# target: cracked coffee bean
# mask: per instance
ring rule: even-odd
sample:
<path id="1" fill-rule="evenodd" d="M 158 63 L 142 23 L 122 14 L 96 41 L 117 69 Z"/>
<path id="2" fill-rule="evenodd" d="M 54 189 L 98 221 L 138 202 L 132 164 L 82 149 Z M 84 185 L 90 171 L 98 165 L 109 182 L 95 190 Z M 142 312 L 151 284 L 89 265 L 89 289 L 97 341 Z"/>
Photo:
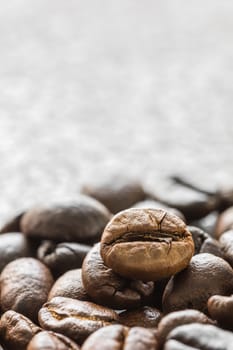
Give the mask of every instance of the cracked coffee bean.
<path id="1" fill-rule="evenodd" d="M 56 281 L 51 289 L 49 293 L 48 300 L 50 300 L 55 297 L 59 296 L 64 297 L 71 298 L 83 301 L 91 301 L 89 296 L 86 291 L 83 285 L 82 278 L 82 270 L 80 269 L 76 269 L 68 271 L 59 278 Z"/>
<path id="2" fill-rule="evenodd" d="M 229 296 L 215 295 L 211 297 L 210 297 L 208 301 L 208 310 L 210 315 L 213 319 L 217 320 L 219 325 L 224 328 L 226 328 L 232 331 L 233 331 L 233 295 Z"/>
<path id="3" fill-rule="evenodd" d="M 67 271 L 74 269 L 80 268 L 86 255 L 92 247 L 87 245 L 82 244 L 69 242 L 57 243 L 50 241 L 43 241 L 39 247 L 37 253 L 38 259 L 44 263 L 52 272 L 55 277 L 59 277 Z"/>
<path id="4" fill-rule="evenodd" d="M 44 207 L 33 208 L 27 211 L 23 216 L 20 224 L 22 232 L 28 237 L 63 242 L 93 242 L 98 241 L 104 228 L 110 219 L 111 215 L 107 208 L 99 202 L 92 198 L 83 195 L 78 198 L 76 202 L 65 205 L 61 205 Z"/>
<path id="5" fill-rule="evenodd" d="M 142 307 L 134 310 L 133 310 L 121 312 L 119 315 L 120 319 L 120 323 L 128 327 L 136 327 L 153 328 L 157 327 L 160 320 L 162 316 L 161 312 L 157 309 L 153 307 L 145 306 Z"/>
<path id="6" fill-rule="evenodd" d="M 153 298 L 154 286 L 154 282 L 145 282 L 126 279 L 117 274 L 111 269 L 104 265 L 103 261 L 100 255 L 100 244 L 96 244 L 87 255 L 83 263 L 82 270 L 82 277 L 84 286 L 87 292 L 96 303 L 116 309 L 128 309 L 138 307 L 148 302 Z"/>
<path id="7" fill-rule="evenodd" d="M 101 255 L 105 265 L 113 269 L 113 271 L 125 277 L 146 281 L 155 281 L 172 275 L 185 268 L 188 264 L 194 252 L 194 245 L 191 234 L 182 220 L 176 216 L 162 210 L 150 209 L 136 209 L 132 208 L 121 212 L 114 216 L 104 230 L 101 240 Z"/>
<path id="8" fill-rule="evenodd" d="M 89 302 L 81 301 L 69 298 L 60 297 L 56 297 L 44 304 L 39 313 L 39 322 L 42 328 L 63 334 L 80 344 L 93 332 L 102 327 L 118 322 L 119 318 L 116 312 L 111 309 Z"/>
<path id="9" fill-rule="evenodd" d="M 27 348 L 27 350 L 78 350 L 81 348 L 71 340 L 68 338 L 60 334 L 52 332 L 46 331 L 42 331 L 34 336 L 30 342 Z"/>
<path id="10" fill-rule="evenodd" d="M 1 340 L 8 350 L 25 350 L 28 344 L 34 335 L 41 331 L 41 328 L 36 325 L 29 319 L 21 314 L 11 310 L 4 313 L 1 317 L 0 326 L 0 336 Z"/>
<path id="11" fill-rule="evenodd" d="M 174 311 L 190 308 L 196 309 L 207 313 L 207 302 L 210 296 L 217 294 L 230 295 L 233 291 L 233 271 L 230 265 L 223 259 L 207 253 L 203 253 L 194 256 L 187 268 L 174 276 L 170 279 L 165 289 L 163 296 L 163 312 L 168 313 Z"/>
<path id="12" fill-rule="evenodd" d="M 121 349 L 128 350 L 157 350 L 157 341 L 155 335 L 152 330 L 140 327 L 134 327 L 130 329 L 126 327 L 119 325 L 115 325 L 102 328 L 90 335 L 83 345 L 81 350 L 117 350 Z"/>
<path id="13" fill-rule="evenodd" d="M 3 270 L 0 277 L 1 297 L 1 308 L 3 312 L 11 309 L 24 315 L 34 321 L 37 321 L 37 314 L 43 303 L 47 301 L 48 294 L 53 282 L 52 276 L 48 268 L 36 259 L 32 258 L 20 258 L 9 263 Z"/>

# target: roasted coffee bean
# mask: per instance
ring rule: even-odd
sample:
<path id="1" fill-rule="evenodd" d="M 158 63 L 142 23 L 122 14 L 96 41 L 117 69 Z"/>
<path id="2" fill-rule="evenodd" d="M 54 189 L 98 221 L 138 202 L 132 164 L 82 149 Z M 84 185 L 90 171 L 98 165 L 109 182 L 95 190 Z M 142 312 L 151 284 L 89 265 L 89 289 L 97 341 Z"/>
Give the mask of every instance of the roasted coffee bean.
<path id="1" fill-rule="evenodd" d="M 10 310 L 4 313 L 1 317 L 0 326 L 0 337 L 2 341 L 6 346 L 8 350 L 25 350 L 28 344 L 34 335 L 42 330 L 30 320 L 26 317 L 14 311 Z"/>
<path id="2" fill-rule="evenodd" d="M 90 298 L 85 289 L 83 285 L 82 278 L 81 273 L 82 275 L 82 273 L 81 269 L 75 269 L 67 272 L 57 279 L 49 293 L 48 300 L 58 296 L 76 299 L 84 301 L 90 301 Z"/>
<path id="3" fill-rule="evenodd" d="M 232 350 L 233 338 L 233 334 L 230 332 L 222 330 L 219 328 L 212 325 L 206 325 L 195 323 L 191 323 L 193 324 L 183 325 L 178 327 L 172 330 L 168 335 L 168 340 L 172 339 L 178 341 L 183 345 L 190 346 L 195 349 L 202 350 Z M 181 346 L 180 348 L 182 350 L 184 349 Z M 165 349 L 168 349 L 165 345 Z"/>
<path id="4" fill-rule="evenodd" d="M 60 334 L 52 332 L 46 331 L 42 331 L 34 336 L 30 342 L 27 348 L 27 350 L 78 350 L 81 348 L 71 340 L 68 338 Z"/>
<path id="5" fill-rule="evenodd" d="M 1 310 L 6 311 L 11 309 L 24 315 L 35 321 L 37 320 L 37 314 L 43 303 L 47 301 L 49 291 L 53 283 L 53 279 L 51 274 L 47 267 L 37 260 L 33 258 L 21 258 L 13 261 L 7 265 L 3 270 L 0 277 L 1 297 Z"/>
<path id="6" fill-rule="evenodd" d="M 202 246 L 206 239 L 208 239 L 210 236 L 205 232 L 199 228 L 194 226 L 187 226 L 187 227 L 189 231 L 192 235 L 193 240 L 194 242 L 195 250 L 195 254 L 198 254 L 200 251 Z"/>
<path id="7" fill-rule="evenodd" d="M 194 245 L 191 234 L 182 220 L 176 216 L 162 210 L 150 209 L 136 209 L 132 208 L 121 212 L 114 216 L 105 229 L 101 241 L 101 255 L 106 266 L 112 268 L 114 272 L 126 277 L 146 281 L 158 280 L 172 275 L 185 268 L 188 264 L 194 252 Z"/>
<path id="8" fill-rule="evenodd" d="M 215 294 L 230 295 L 233 291 L 233 271 L 230 265 L 224 260 L 211 254 L 203 253 L 194 256 L 187 268 L 171 278 L 166 287 L 163 297 L 163 312 L 168 313 L 174 311 L 190 308 L 196 309 L 207 313 L 207 302 L 210 296 Z"/>
<path id="9" fill-rule="evenodd" d="M 115 325 L 102 328 L 90 335 L 83 345 L 81 350 L 117 350 L 121 349 L 128 350 L 157 350 L 157 341 L 153 331 L 145 328 L 136 327 L 129 329 L 126 327 L 119 325 Z"/>
<path id="10" fill-rule="evenodd" d="M 163 348 L 163 350 L 199 350 L 195 347 L 196 348 L 188 346 L 181 343 L 175 340 L 171 339 L 169 340 L 168 340 Z"/>
<path id="11" fill-rule="evenodd" d="M 104 228 L 108 222 L 111 216 L 110 212 L 100 203 L 94 199 L 83 195 L 78 198 L 76 202 L 65 205 L 60 205 L 47 207 L 35 208 L 27 211 L 23 216 L 20 223 L 21 231 L 29 237 L 62 242 L 79 242 L 98 241 Z"/>
<path id="12" fill-rule="evenodd" d="M 128 327 L 139 327 L 152 328 L 157 327 L 158 324 L 162 316 L 161 312 L 157 309 L 153 307 L 145 306 L 140 308 L 133 310 L 121 312 L 119 315 L 120 319 L 120 323 Z"/>
<path id="13" fill-rule="evenodd" d="M 229 262 L 229 263 L 233 268 L 233 229 L 228 231 L 227 231 L 221 235 L 219 240 L 219 244 L 221 244 L 221 248 L 224 255 L 225 260 Z"/>
<path id="14" fill-rule="evenodd" d="M 187 310 L 175 311 L 177 312 L 172 312 L 162 318 L 158 325 L 158 338 L 160 346 L 162 347 L 166 340 L 167 335 L 175 328 L 181 325 L 193 323 L 210 324 L 214 324 L 214 322 L 203 313 L 197 310 L 191 309 L 185 309 Z"/>
<path id="15" fill-rule="evenodd" d="M 233 229 L 233 206 L 224 211 L 220 214 L 218 220 L 216 224 L 215 233 L 216 238 L 219 239 L 222 234 L 227 231 L 231 229 Z"/>
<path id="16" fill-rule="evenodd" d="M 74 340 L 79 344 L 83 342 L 91 333 L 104 326 L 118 322 L 119 318 L 116 312 L 108 308 L 89 302 L 81 301 L 69 298 L 59 297 L 55 297 L 45 304 L 43 306 L 39 312 L 39 321 L 42 328 L 60 333 Z"/>
<path id="17" fill-rule="evenodd" d="M 67 242 L 65 243 L 57 243 L 50 241 L 43 241 L 38 249 L 37 255 L 39 260 L 40 260 L 51 270 L 53 274 L 56 278 L 59 276 L 72 269 L 76 269 L 81 267 L 83 260 L 91 247 L 87 245 L 76 243 Z"/>
<path id="18" fill-rule="evenodd" d="M 221 327 L 226 328 L 232 331 L 233 331 L 233 295 L 229 296 L 213 295 L 215 296 L 210 297 L 208 301 L 208 310 L 210 315 L 213 319 L 217 320 Z"/>
<path id="19" fill-rule="evenodd" d="M 5 233 L 0 235 L 0 273 L 4 267 L 10 262 L 18 258 L 24 257 L 28 257 L 34 255 L 34 248 L 32 244 L 22 233 L 16 232 L 14 233 Z"/>
<path id="20" fill-rule="evenodd" d="M 111 212 L 115 214 L 120 211 L 129 208 L 137 202 L 142 201 L 145 197 L 145 193 L 143 188 L 141 184 L 137 181 L 124 178 L 119 176 L 111 179 L 109 181 L 101 184 L 91 185 L 84 185 L 82 189 L 83 193 L 95 198 L 106 206 Z"/>
<path id="21" fill-rule="evenodd" d="M 0 233 L 16 232 L 20 232 L 20 223 L 21 219 L 25 212 L 21 212 L 21 213 L 8 220 L 2 227 L 1 226 Z"/>
<path id="22" fill-rule="evenodd" d="M 202 218 L 201 219 L 190 222 L 190 225 L 193 226 L 197 227 L 201 229 L 205 232 L 208 233 L 213 239 L 215 236 L 215 229 L 217 221 L 219 216 L 219 212 L 215 211 L 211 212 L 209 214 Z"/>
<path id="23" fill-rule="evenodd" d="M 212 254 L 221 258 L 225 260 L 225 255 L 224 253 L 222 244 L 218 241 L 210 237 L 205 240 L 201 248 L 199 253 L 207 253 Z"/>
<path id="24" fill-rule="evenodd" d="M 116 309 L 127 309 L 134 308 L 149 302 L 149 299 L 153 297 L 154 287 L 154 282 L 146 282 L 131 280 L 122 277 L 114 272 L 104 264 L 100 254 L 100 244 L 96 244 L 87 255 L 82 266 L 82 276 L 84 287 L 87 292 L 96 303 Z"/>

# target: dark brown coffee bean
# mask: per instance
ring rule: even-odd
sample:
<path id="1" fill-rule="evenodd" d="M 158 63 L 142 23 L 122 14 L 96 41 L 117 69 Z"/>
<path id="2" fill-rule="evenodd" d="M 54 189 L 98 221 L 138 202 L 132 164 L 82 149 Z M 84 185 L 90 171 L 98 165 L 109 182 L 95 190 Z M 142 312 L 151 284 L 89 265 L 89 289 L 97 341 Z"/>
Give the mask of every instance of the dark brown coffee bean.
<path id="1" fill-rule="evenodd" d="M 37 255 L 39 260 L 40 260 L 51 270 L 53 274 L 56 278 L 59 276 L 72 269 L 76 269 L 81 267 L 83 260 L 91 247 L 87 245 L 76 243 L 67 242 L 63 243 L 57 243 L 50 241 L 43 241 L 39 247 Z"/>
<path id="2" fill-rule="evenodd" d="M 111 216 L 110 212 L 100 203 L 94 199 L 86 196 L 80 196 L 75 203 L 73 203 L 66 205 L 60 205 L 41 208 L 35 208 L 28 211 L 22 217 L 20 225 L 21 227 L 21 231 L 29 237 L 43 239 L 52 240 L 62 242 L 79 242 L 98 241 L 104 228 L 108 222 Z"/>
<path id="3" fill-rule="evenodd" d="M 215 296 L 210 297 L 208 301 L 208 310 L 210 315 L 213 319 L 217 320 L 221 327 L 226 328 L 232 331 L 233 331 L 233 295 L 229 296 L 213 295 Z"/>
<path id="4" fill-rule="evenodd" d="M 118 176 L 118 177 L 111 179 L 107 182 L 101 184 L 91 185 L 83 185 L 82 192 L 96 199 L 102 203 L 114 214 L 122 210 L 128 209 L 137 202 L 142 201 L 145 197 L 145 193 L 143 188 L 139 181 L 132 180 L 123 178 Z"/>
<path id="5" fill-rule="evenodd" d="M 49 291 L 53 283 L 53 279 L 51 274 L 47 267 L 37 260 L 33 258 L 21 258 L 13 261 L 7 265 L 3 270 L 0 277 L 1 295 L 1 307 L 3 311 L 12 310 L 19 312 L 33 320 L 37 321 L 37 314 L 43 303 L 47 301 Z"/>
<path id="6" fill-rule="evenodd" d="M 233 206 L 224 211 L 220 214 L 216 225 L 215 232 L 215 236 L 218 240 L 222 234 L 227 231 L 231 229 L 233 229 Z"/>
<path id="7" fill-rule="evenodd" d="M 2 227 L 1 226 L 0 233 L 16 232 L 20 232 L 20 223 L 21 219 L 25 212 L 21 212 L 21 213 L 8 220 Z"/>
<path id="8" fill-rule="evenodd" d="M 63 334 L 80 344 L 93 332 L 102 327 L 108 325 L 115 323 L 119 320 L 119 318 L 116 312 L 108 308 L 94 304 L 94 303 L 76 300 L 71 298 L 55 297 L 45 304 L 43 306 L 39 312 L 39 320 L 40 324 L 44 329 L 49 330 Z"/>
<path id="9" fill-rule="evenodd" d="M 145 282 L 126 279 L 115 273 L 103 263 L 103 261 L 100 255 L 100 244 L 96 244 L 87 255 L 82 266 L 82 277 L 84 286 L 87 292 L 96 303 L 120 310 L 138 307 L 148 302 L 150 297 L 153 298 L 154 286 L 154 282 Z"/>
<path id="10" fill-rule="evenodd" d="M 169 334 L 167 339 L 173 339 L 180 342 L 182 344 L 193 347 L 194 349 L 203 350 L 232 350 L 233 338 L 233 334 L 230 332 L 222 330 L 219 328 L 212 325 L 206 325 L 195 323 L 191 323 L 193 324 L 183 325 L 178 327 L 172 330 Z"/>
<path id="11" fill-rule="evenodd" d="M 233 229 L 228 231 L 227 231 L 221 235 L 219 240 L 219 244 L 221 244 L 222 252 L 224 253 L 224 257 L 227 262 L 233 267 Z"/>
<path id="12" fill-rule="evenodd" d="M 18 258 L 31 256 L 34 254 L 34 250 L 32 245 L 30 241 L 21 233 L 17 232 L 13 233 L 5 233 L 0 235 L 0 273 L 4 267 L 10 262 Z"/>
<path id="13" fill-rule="evenodd" d="M 150 209 L 136 209 L 132 208 L 121 212 L 113 217 L 105 229 L 101 241 L 101 255 L 105 265 L 113 269 L 113 271 L 125 277 L 147 281 L 155 281 L 172 275 L 185 268 L 188 264 L 194 252 L 194 245 L 191 234 L 182 220 L 176 216 L 162 210 Z"/>
<path id="14" fill-rule="evenodd" d="M 55 297 L 59 296 L 64 297 L 76 299 L 84 301 L 90 301 L 90 298 L 85 289 L 82 282 L 82 275 L 81 277 L 82 272 L 81 269 L 74 269 L 76 270 L 71 270 L 62 275 L 61 277 L 57 279 L 49 293 L 48 300 L 50 300 Z"/>
<path id="15" fill-rule="evenodd" d="M 206 313 L 207 310 L 207 302 L 210 296 L 215 294 L 230 295 L 233 291 L 233 271 L 230 265 L 224 260 L 211 254 L 203 253 L 194 256 L 187 268 L 171 278 L 166 287 L 163 297 L 163 310 L 165 313 L 190 308 L 196 309 Z"/>
<path id="16" fill-rule="evenodd" d="M 120 319 L 120 323 L 128 327 L 139 327 L 152 328 L 157 327 L 158 324 L 162 316 L 161 312 L 157 309 L 153 307 L 145 306 L 140 308 L 133 310 L 121 312 L 119 315 Z"/>
<path id="17" fill-rule="evenodd" d="M 198 254 L 200 251 L 202 246 L 206 239 L 208 239 L 210 236 L 205 232 L 199 228 L 194 226 L 187 226 L 187 227 L 189 231 L 192 235 L 193 240 L 194 242 L 195 250 L 195 254 Z"/>
<path id="18" fill-rule="evenodd" d="M 224 253 L 222 244 L 218 241 L 212 238 L 207 238 L 204 242 L 201 248 L 199 253 L 207 253 L 212 254 L 221 258 L 225 260 L 225 255 Z"/>
<path id="19" fill-rule="evenodd" d="M 197 310 L 191 309 L 185 309 L 187 310 L 183 310 L 169 313 L 169 314 L 163 317 L 158 326 L 158 338 L 160 346 L 162 347 L 165 342 L 166 339 L 168 334 L 175 328 L 181 325 L 193 323 L 210 324 L 214 324 L 214 322 L 201 312 Z"/>
<path id="20" fill-rule="evenodd" d="M 215 211 L 212 212 L 202 218 L 201 219 L 190 222 L 190 225 L 193 226 L 197 227 L 201 229 L 205 232 L 209 234 L 212 238 L 215 238 L 215 229 L 217 221 L 219 216 L 219 212 Z"/>
<path id="21" fill-rule="evenodd" d="M 1 316 L 0 327 L 0 337 L 2 341 L 6 346 L 8 350 L 25 350 L 28 344 L 34 335 L 42 330 L 30 320 L 26 317 L 14 311 L 10 310 L 6 312 Z"/>
<path id="22" fill-rule="evenodd" d="M 78 350 L 81 348 L 71 340 L 68 338 L 60 334 L 52 332 L 46 331 L 42 331 L 34 336 L 28 345 L 27 350 Z"/>
<path id="23" fill-rule="evenodd" d="M 81 350 L 117 350 L 121 349 L 128 350 L 157 350 L 157 341 L 154 334 L 151 330 L 144 328 L 136 327 L 129 329 L 126 327 L 119 325 L 115 325 L 102 328 L 90 335 L 83 345 Z"/>

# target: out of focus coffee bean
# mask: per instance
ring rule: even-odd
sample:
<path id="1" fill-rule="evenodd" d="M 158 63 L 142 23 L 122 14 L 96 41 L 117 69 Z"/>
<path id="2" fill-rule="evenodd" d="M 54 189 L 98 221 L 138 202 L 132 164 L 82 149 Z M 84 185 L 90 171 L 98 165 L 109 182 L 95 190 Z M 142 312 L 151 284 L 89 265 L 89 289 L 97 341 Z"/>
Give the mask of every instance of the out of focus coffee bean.
<path id="1" fill-rule="evenodd" d="M 233 291 L 233 271 L 230 265 L 224 260 L 211 254 L 203 253 L 194 256 L 187 268 L 171 278 L 165 289 L 163 297 L 163 312 L 168 313 L 174 311 L 190 308 L 196 309 L 207 313 L 207 302 L 210 296 L 215 294 L 230 295 Z"/>
<path id="2" fill-rule="evenodd" d="M 213 239 L 215 236 L 215 229 L 217 221 L 219 216 L 219 212 L 215 211 L 211 212 L 202 218 L 201 219 L 190 222 L 190 225 L 193 226 L 197 227 L 201 229 L 205 232 L 208 233 Z"/>
<path id="3" fill-rule="evenodd" d="M 83 193 L 95 198 L 106 206 L 111 212 L 115 214 L 120 211 L 127 209 L 145 198 L 145 193 L 143 188 L 141 184 L 137 181 L 124 178 L 118 176 L 118 177 L 111 179 L 107 182 L 101 184 L 91 185 L 91 184 L 83 186 L 82 191 Z"/>
<path id="4" fill-rule="evenodd" d="M 187 226 L 187 227 L 189 231 L 192 235 L 193 240 L 194 242 L 195 250 L 195 254 L 198 254 L 200 251 L 203 244 L 208 237 L 209 239 L 209 235 L 205 232 L 199 228 L 194 226 Z"/>
<path id="5" fill-rule="evenodd" d="M 206 325 L 195 323 L 191 323 L 193 324 L 183 325 L 178 327 L 172 330 L 169 334 L 167 340 L 172 339 L 178 341 L 182 344 L 193 347 L 194 349 L 203 350 L 232 350 L 233 338 L 233 334 L 230 332 L 222 330 L 212 325 Z M 184 349 L 182 347 L 180 349 Z"/>
<path id="6" fill-rule="evenodd" d="M 217 320 L 221 327 L 226 328 L 232 331 L 233 331 L 233 295 L 229 296 L 213 295 L 215 296 L 210 297 L 208 301 L 208 309 L 209 313 L 213 319 Z"/>
<path id="7" fill-rule="evenodd" d="M 171 339 L 169 340 L 168 340 L 163 348 L 163 350 L 199 350 L 195 347 L 188 346 L 183 344 L 178 341 Z"/>
<path id="8" fill-rule="evenodd" d="M 230 230 L 225 232 L 220 236 L 219 242 L 221 245 L 222 250 L 224 254 L 224 258 L 228 261 L 231 266 L 233 267 L 233 229 Z"/>
<path id="9" fill-rule="evenodd" d="M 181 219 L 176 216 L 162 210 L 150 209 L 136 209 L 132 208 L 121 212 L 114 216 L 105 229 L 101 239 L 101 255 L 105 265 L 113 269 L 113 271 L 125 277 L 147 281 L 155 281 L 172 275 L 185 268 L 188 264 L 194 252 L 194 245 L 192 237 L 185 224 Z"/>
<path id="10" fill-rule="evenodd" d="M 29 319 L 23 315 L 11 310 L 4 313 L 1 317 L 0 326 L 0 337 L 2 341 L 6 346 L 8 350 L 25 350 L 28 344 L 34 335 L 41 331 L 40 327 L 36 325 Z"/>
<path id="11" fill-rule="evenodd" d="M 125 309 L 134 308 L 144 304 L 153 296 L 154 288 L 154 282 L 145 282 L 127 279 L 113 272 L 113 270 L 105 265 L 100 255 L 100 244 L 96 244 L 87 255 L 82 266 L 82 277 L 84 286 L 87 292 L 96 303 L 116 309 Z"/>
<path id="12" fill-rule="evenodd" d="M 57 277 L 72 269 L 76 269 L 81 267 L 83 260 L 91 247 L 87 245 L 76 243 L 67 242 L 63 243 L 57 243 L 50 241 L 43 241 L 39 247 L 37 255 L 38 255 L 38 259 L 42 261 L 52 272 L 55 277 Z"/>
<path id="13" fill-rule="evenodd" d="M 16 232 L 20 232 L 20 223 L 21 219 L 25 212 L 21 212 L 21 213 L 8 220 L 2 227 L 1 226 L 0 233 Z"/>
<path id="14" fill-rule="evenodd" d="M 98 241 L 104 228 L 110 219 L 111 215 L 107 208 L 99 202 L 92 198 L 85 196 L 80 196 L 75 203 L 71 203 L 66 205 L 60 205 L 54 206 L 33 208 L 25 213 L 22 218 L 20 224 L 22 232 L 29 237 L 62 242 L 81 242 Z"/>
<path id="15" fill-rule="evenodd" d="M 151 330 L 145 328 L 139 327 L 134 327 L 130 329 L 126 327 L 119 325 L 115 325 L 102 328 L 90 335 L 83 345 L 82 350 L 117 350 L 121 349 L 130 350 L 157 350 L 157 342 L 156 338 L 154 334 Z"/>
<path id="16" fill-rule="evenodd" d="M 233 206 L 224 211 L 220 214 L 218 220 L 216 224 L 215 233 L 216 238 L 219 239 L 222 234 L 227 231 L 231 229 L 233 229 Z"/>
<path id="17" fill-rule="evenodd" d="M 37 314 L 43 303 L 47 301 L 49 291 L 53 283 L 53 279 L 51 274 L 47 267 L 37 260 L 33 258 L 20 258 L 9 263 L 3 270 L 0 277 L 1 297 L 1 308 L 3 311 L 12 310 L 21 313 L 26 316 L 35 321 L 37 320 Z"/>
<path id="18" fill-rule="evenodd" d="M 80 349 L 78 345 L 68 338 L 60 334 L 52 332 L 46 331 L 42 331 L 34 336 L 30 342 L 27 348 L 27 350 L 78 350 Z"/>
<path id="19" fill-rule="evenodd" d="M 39 312 L 39 321 L 41 326 L 45 329 L 60 333 L 74 340 L 79 344 L 83 342 L 89 335 L 101 327 L 113 324 L 117 322 L 119 318 L 116 312 L 108 308 L 89 302 L 81 301 L 69 298 L 59 297 L 55 297 L 45 304 L 43 306 Z"/>
<path id="20" fill-rule="evenodd" d="M 218 241 L 212 238 L 207 238 L 204 242 L 200 250 L 200 253 L 207 253 L 212 254 L 219 257 L 224 259 L 225 261 L 225 255 L 224 253 L 222 244 Z"/>
<path id="21" fill-rule="evenodd" d="M 59 278 L 57 279 L 49 293 L 48 300 L 49 300 L 57 296 L 65 297 L 85 301 L 90 301 L 90 298 L 85 289 L 83 285 L 82 278 L 81 273 L 82 275 L 82 273 L 81 269 L 76 269 L 68 271 Z"/>
<path id="22" fill-rule="evenodd" d="M 145 306 L 140 308 L 133 310 L 121 312 L 119 315 L 120 319 L 120 323 L 128 327 L 141 327 L 150 328 L 157 327 L 158 324 L 162 316 L 161 312 L 157 309 L 153 307 Z"/>
<path id="23" fill-rule="evenodd" d="M 187 310 L 175 311 L 177 312 L 172 312 L 162 318 L 158 325 L 158 338 L 161 348 L 166 340 L 167 335 L 175 328 L 181 325 L 193 323 L 210 324 L 214 324 L 214 322 L 203 313 L 197 310 L 191 309 L 185 309 Z"/>

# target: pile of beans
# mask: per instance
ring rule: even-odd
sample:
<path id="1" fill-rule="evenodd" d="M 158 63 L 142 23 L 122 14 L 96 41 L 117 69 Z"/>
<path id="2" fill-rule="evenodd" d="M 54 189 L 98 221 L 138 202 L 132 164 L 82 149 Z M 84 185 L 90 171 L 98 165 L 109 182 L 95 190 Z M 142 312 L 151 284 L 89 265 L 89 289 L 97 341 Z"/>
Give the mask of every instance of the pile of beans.
<path id="1" fill-rule="evenodd" d="M 4 224 L 0 231 L 0 308 L 1 312 L 0 329 L 0 350 L 66 350 L 70 349 L 95 350 L 229 350 L 233 348 L 233 191 L 220 189 L 206 190 L 181 177 L 172 177 L 167 187 L 146 189 L 138 182 L 118 178 L 100 185 L 85 185 L 74 202 L 29 208 Z"/>

